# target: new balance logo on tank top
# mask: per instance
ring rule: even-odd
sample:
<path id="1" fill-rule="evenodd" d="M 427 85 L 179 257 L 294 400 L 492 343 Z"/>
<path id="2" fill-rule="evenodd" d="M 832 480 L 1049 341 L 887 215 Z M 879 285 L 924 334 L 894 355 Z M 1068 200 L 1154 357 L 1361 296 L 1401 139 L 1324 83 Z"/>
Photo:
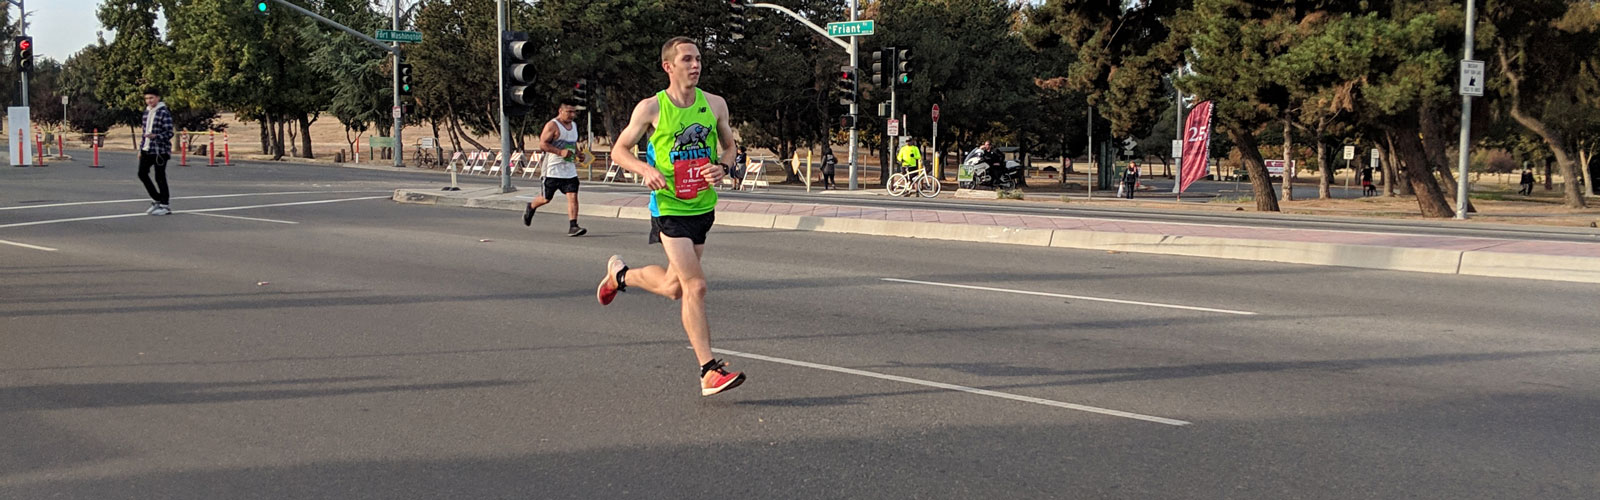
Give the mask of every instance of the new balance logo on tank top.
<path id="1" fill-rule="evenodd" d="M 716 128 L 716 119 L 702 91 L 696 88 L 695 101 L 690 107 L 678 108 L 664 91 L 657 94 L 659 113 L 656 127 L 649 140 L 652 163 L 666 180 L 666 187 L 653 192 L 650 207 L 654 216 L 700 215 L 712 211 L 717 203 L 717 193 L 703 177 L 702 168 L 716 168 L 719 140 Z"/>

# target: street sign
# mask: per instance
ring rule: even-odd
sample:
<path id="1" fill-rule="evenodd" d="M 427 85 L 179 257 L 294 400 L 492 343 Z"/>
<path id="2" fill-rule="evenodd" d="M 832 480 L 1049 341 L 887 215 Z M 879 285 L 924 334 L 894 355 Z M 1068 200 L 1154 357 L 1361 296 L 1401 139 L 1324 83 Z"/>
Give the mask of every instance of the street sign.
<path id="1" fill-rule="evenodd" d="M 63 106 L 67 106 L 69 101 L 69 97 L 65 95 L 61 97 L 61 101 Z"/>
<path id="2" fill-rule="evenodd" d="M 1355 146 L 1351 145 L 1344 146 L 1343 155 L 1343 159 L 1347 161 L 1353 160 L 1356 155 L 1356 150 Z"/>
<path id="3" fill-rule="evenodd" d="M 826 28 L 829 36 L 835 37 L 848 36 L 862 36 L 873 35 L 875 32 L 875 20 L 863 20 L 857 21 L 827 23 Z"/>
<path id="4" fill-rule="evenodd" d="M 422 33 L 415 31 L 393 30 L 386 30 L 380 29 L 375 32 L 374 38 L 383 42 L 418 43 L 422 42 Z"/>
<path id="5" fill-rule="evenodd" d="M 1380 156 L 1380 150 L 1376 148 L 1373 148 L 1370 153 L 1370 161 L 1372 168 L 1376 169 L 1379 168 Z"/>
<path id="6" fill-rule="evenodd" d="M 887 127 L 888 135 L 892 137 L 899 137 L 899 128 L 900 120 L 891 119 L 887 121 Z"/>
<path id="7" fill-rule="evenodd" d="M 1183 141 L 1175 138 L 1172 142 L 1172 158 L 1182 158 Z"/>
<path id="8" fill-rule="evenodd" d="M 934 104 L 932 108 L 932 114 L 931 112 L 933 122 L 938 123 L 940 116 L 940 109 L 938 105 Z"/>
<path id="9" fill-rule="evenodd" d="M 392 111 L 392 118 L 398 119 L 402 117 L 402 106 L 393 106 Z"/>
<path id="10" fill-rule="evenodd" d="M 1485 71 L 1483 61 L 1463 60 L 1460 63 L 1460 85 L 1459 94 L 1466 96 L 1473 96 L 1480 97 L 1484 95 L 1484 79 Z"/>

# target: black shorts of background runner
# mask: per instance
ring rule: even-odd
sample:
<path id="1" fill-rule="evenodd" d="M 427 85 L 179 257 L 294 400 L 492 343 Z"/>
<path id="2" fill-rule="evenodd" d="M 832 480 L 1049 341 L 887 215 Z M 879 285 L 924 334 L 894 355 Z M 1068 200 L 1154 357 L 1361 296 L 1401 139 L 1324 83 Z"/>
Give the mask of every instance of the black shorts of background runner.
<path id="1" fill-rule="evenodd" d="M 575 177 L 573 178 L 545 178 L 543 182 L 543 197 L 547 200 L 553 199 L 554 194 L 558 191 L 569 194 L 575 194 L 579 192 L 579 179 Z"/>
<path id="2" fill-rule="evenodd" d="M 652 217 L 648 243 L 653 244 L 660 243 L 662 236 L 678 238 L 687 238 L 697 245 L 704 245 L 706 237 L 714 222 L 715 217 L 714 211 L 699 215 L 685 216 L 664 216 Z"/>

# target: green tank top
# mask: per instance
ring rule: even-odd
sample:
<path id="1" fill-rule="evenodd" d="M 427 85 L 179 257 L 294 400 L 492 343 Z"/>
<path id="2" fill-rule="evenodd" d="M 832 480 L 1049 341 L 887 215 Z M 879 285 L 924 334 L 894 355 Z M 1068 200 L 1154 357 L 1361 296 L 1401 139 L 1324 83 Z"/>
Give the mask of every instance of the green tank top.
<path id="1" fill-rule="evenodd" d="M 656 95 L 659 111 L 656 127 L 649 140 L 653 164 L 666 179 L 666 187 L 653 192 L 651 201 L 652 215 L 661 216 L 698 215 L 713 211 L 717 202 L 717 193 L 701 174 L 701 168 L 716 168 L 719 142 L 715 117 L 703 92 L 697 88 L 695 102 L 687 108 L 678 108 L 663 90 Z"/>

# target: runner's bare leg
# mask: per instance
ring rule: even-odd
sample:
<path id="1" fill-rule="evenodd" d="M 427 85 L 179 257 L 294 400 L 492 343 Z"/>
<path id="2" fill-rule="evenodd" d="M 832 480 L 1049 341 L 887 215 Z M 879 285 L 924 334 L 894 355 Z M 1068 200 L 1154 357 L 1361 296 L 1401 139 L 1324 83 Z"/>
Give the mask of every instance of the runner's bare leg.
<path id="1" fill-rule="evenodd" d="M 703 364 L 713 359 L 710 343 L 705 301 L 707 288 L 700 259 L 704 251 L 704 245 L 694 245 L 691 239 L 669 237 L 662 235 L 661 241 L 669 261 L 668 267 L 650 266 L 629 269 L 626 280 L 630 287 L 637 287 L 667 298 L 681 301 L 681 316 L 684 327 L 699 363 Z"/>

